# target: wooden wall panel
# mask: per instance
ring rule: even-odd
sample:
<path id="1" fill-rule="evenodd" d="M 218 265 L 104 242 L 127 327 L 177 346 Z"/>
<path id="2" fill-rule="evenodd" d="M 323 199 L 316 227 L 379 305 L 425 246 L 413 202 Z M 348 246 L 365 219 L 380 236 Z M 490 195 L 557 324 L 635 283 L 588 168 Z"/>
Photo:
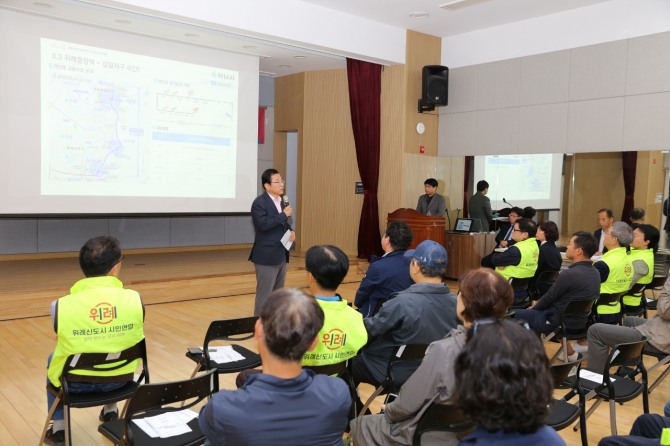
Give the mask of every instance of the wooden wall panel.
<path id="1" fill-rule="evenodd" d="M 573 200 L 574 204 L 572 209 L 567 209 L 571 214 L 567 220 L 572 222 L 569 234 L 580 230 L 593 231 L 598 228 L 597 221 L 597 211 L 602 208 L 612 208 L 616 220 L 620 220 L 625 195 L 624 190 L 621 153 L 581 153 L 574 156 L 576 180 Z"/>
<path id="2" fill-rule="evenodd" d="M 406 113 L 404 125 L 406 137 L 405 142 L 405 152 L 410 153 L 419 153 L 419 146 L 424 146 L 425 155 L 437 156 L 438 132 L 438 111 L 423 113 L 417 113 L 418 100 L 421 96 L 422 80 L 422 68 L 426 65 L 439 65 L 441 60 L 441 40 L 436 37 L 408 30 L 406 45 L 406 78 L 407 86 L 405 91 L 404 106 Z M 426 127 L 425 134 L 419 135 L 416 131 L 417 122 L 423 122 Z"/>
<path id="3" fill-rule="evenodd" d="M 297 74 L 275 78 L 275 119 L 274 124 L 275 132 L 299 130 L 302 125 L 304 110 L 304 91 L 305 73 L 297 73 Z"/>
<path id="4" fill-rule="evenodd" d="M 298 154 L 300 175 L 299 188 L 301 197 L 298 210 L 302 226 L 300 247 L 304 250 L 315 244 L 334 244 L 349 254 L 357 254 L 357 241 L 358 227 L 363 200 L 363 195 L 355 195 L 355 182 L 360 181 L 350 116 L 346 70 L 325 70 L 305 73 L 304 107 L 304 120 Z"/>
<path id="5" fill-rule="evenodd" d="M 653 225 L 662 230 L 661 222 L 662 214 L 662 199 L 659 201 L 656 200 L 658 193 L 663 198 L 664 186 L 664 169 L 663 154 L 659 151 L 642 151 L 638 153 L 636 175 L 636 187 L 634 197 L 635 207 L 640 207 L 646 210 L 645 222 Z"/>

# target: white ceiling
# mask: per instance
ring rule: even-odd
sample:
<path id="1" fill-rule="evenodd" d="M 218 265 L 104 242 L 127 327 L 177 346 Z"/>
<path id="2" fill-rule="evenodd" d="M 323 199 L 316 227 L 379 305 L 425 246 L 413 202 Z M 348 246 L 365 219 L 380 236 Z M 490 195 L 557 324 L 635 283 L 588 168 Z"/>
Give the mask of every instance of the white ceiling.
<path id="1" fill-rule="evenodd" d="M 609 0 L 463 0 L 462 5 L 471 5 L 455 10 L 440 9 L 440 5 L 454 1 L 452 0 L 301 0 L 304 2 L 318 5 L 405 29 L 409 29 L 433 36 L 444 37 L 454 35 L 561 12 L 587 6 Z M 409 16 L 413 12 L 423 12 L 429 15 L 424 18 L 416 19 Z"/>
<path id="2" fill-rule="evenodd" d="M 217 25 L 203 22 L 196 23 L 131 12 L 96 3 L 92 0 L 0 0 L 0 8 L 20 11 L 140 34 L 158 37 L 240 53 L 260 56 L 260 73 L 270 76 L 280 76 L 305 71 L 341 68 L 345 67 L 345 58 L 340 55 L 308 50 L 297 45 L 291 45 L 233 34 Z M 440 37 L 459 34 L 582 7 L 609 0 L 466 0 L 474 5 L 454 11 L 446 11 L 438 6 L 451 0 L 301 0 L 304 2 L 336 10 L 403 29 L 408 29 Z M 428 16 L 422 19 L 411 19 L 409 14 L 416 11 L 427 12 Z"/>

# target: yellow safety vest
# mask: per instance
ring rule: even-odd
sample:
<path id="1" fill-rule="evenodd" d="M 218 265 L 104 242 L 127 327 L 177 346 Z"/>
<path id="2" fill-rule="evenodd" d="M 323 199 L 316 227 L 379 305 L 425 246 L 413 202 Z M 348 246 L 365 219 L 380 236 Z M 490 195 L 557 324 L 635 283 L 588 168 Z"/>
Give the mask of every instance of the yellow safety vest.
<path id="1" fill-rule="evenodd" d="M 654 254 L 652 249 L 631 249 L 629 255 L 631 264 L 637 260 L 642 260 L 647 264 L 648 270 L 647 274 L 639 279 L 637 283 L 640 284 L 650 284 L 654 275 Z M 640 306 L 642 294 L 637 295 L 627 295 L 623 296 L 622 301 L 626 306 Z"/>
<path id="2" fill-rule="evenodd" d="M 355 356 L 360 348 L 367 343 L 368 337 L 361 313 L 348 306 L 346 300 L 331 300 L 327 298 L 317 298 L 317 302 L 324 312 L 324 325 L 317 335 L 318 339 L 314 350 L 304 353 L 302 364 L 306 366 L 315 366 L 335 364 L 349 359 Z"/>
<path id="3" fill-rule="evenodd" d="M 526 278 L 533 277 L 536 271 L 538 265 L 539 249 L 536 239 L 532 237 L 525 240 L 518 242 L 513 245 L 518 248 L 521 254 L 521 259 L 518 265 L 509 265 L 502 269 L 500 267 L 496 267 L 496 271 L 501 274 L 504 278 L 508 280 L 511 278 Z"/>
<path id="4" fill-rule="evenodd" d="M 67 357 L 77 353 L 116 353 L 131 347 L 144 338 L 143 327 L 143 309 L 139 294 L 135 291 L 123 288 L 122 282 L 114 276 L 83 278 L 70 289 L 71 294 L 59 299 L 57 306 L 57 344 L 48 371 L 48 378 L 53 385 L 60 387 L 60 376 Z M 111 371 L 74 371 L 73 373 L 89 376 L 115 376 L 135 373 L 138 365 L 138 360 L 122 368 Z"/>
<path id="5" fill-rule="evenodd" d="M 607 280 L 601 284 L 600 293 L 605 294 L 618 293 L 628 291 L 632 283 L 633 269 L 630 257 L 626 251 L 626 247 L 620 247 L 612 250 L 608 250 L 603 256 L 601 260 L 606 263 L 609 269 L 609 274 Z M 614 305 L 599 305 L 597 308 L 597 314 L 617 314 L 621 312 L 621 307 L 619 302 Z"/>

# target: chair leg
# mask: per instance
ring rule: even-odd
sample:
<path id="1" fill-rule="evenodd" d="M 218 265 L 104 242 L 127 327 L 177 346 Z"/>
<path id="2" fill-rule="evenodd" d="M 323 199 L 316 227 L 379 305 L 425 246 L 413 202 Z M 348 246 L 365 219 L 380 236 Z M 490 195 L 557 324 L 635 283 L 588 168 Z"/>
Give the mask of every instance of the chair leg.
<path id="1" fill-rule="evenodd" d="M 48 431 L 49 424 L 56 409 L 61 399 L 61 394 L 59 393 L 56 397 L 53 403 L 48 412 L 41 436 L 39 445 L 43 445 L 45 440 L 47 429 Z"/>
<path id="2" fill-rule="evenodd" d="M 650 386 L 648 392 L 651 393 L 655 388 L 659 384 L 665 379 L 670 372 L 670 366 L 668 366 Z M 670 362 L 670 354 L 648 369 L 647 372 L 648 374 L 657 368 L 667 364 Z"/>
<path id="3" fill-rule="evenodd" d="M 201 366 L 199 363 L 196 363 L 196 366 L 190 377 L 191 379 L 195 377 L 199 370 Z"/>
<path id="4" fill-rule="evenodd" d="M 584 407 L 581 407 L 580 420 L 581 424 L 581 428 L 580 433 L 582 446 L 588 446 L 587 427 L 585 412 Z"/>
<path id="5" fill-rule="evenodd" d="M 380 384 L 375 390 L 371 396 L 367 400 L 359 413 L 359 417 L 365 415 L 366 410 L 367 410 L 376 397 L 380 395 L 384 390 L 384 386 Z"/>
<path id="6" fill-rule="evenodd" d="M 609 401 L 610 420 L 611 428 L 611 435 L 614 435 L 613 436 L 617 435 L 616 416 L 616 403 L 613 399 Z"/>
<path id="7" fill-rule="evenodd" d="M 64 417 L 65 439 L 65 445 L 72 446 L 71 430 L 70 409 L 69 405 L 63 405 Z"/>
<path id="8" fill-rule="evenodd" d="M 598 399 L 597 399 L 593 404 L 587 411 L 584 417 L 584 424 L 586 421 L 602 402 L 602 400 Z M 575 432 L 580 429 L 581 421 L 581 420 L 573 427 L 573 431 L 575 431 Z"/>

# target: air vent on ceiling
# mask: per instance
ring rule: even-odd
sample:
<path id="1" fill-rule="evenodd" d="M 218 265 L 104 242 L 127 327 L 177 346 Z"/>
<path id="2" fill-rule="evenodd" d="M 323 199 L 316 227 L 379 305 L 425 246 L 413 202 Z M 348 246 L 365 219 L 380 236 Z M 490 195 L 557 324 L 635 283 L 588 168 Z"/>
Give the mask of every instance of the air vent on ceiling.
<path id="1" fill-rule="evenodd" d="M 465 8 L 489 1 L 490 0 L 452 0 L 447 2 L 440 5 L 439 7 L 446 10 L 453 11 Z"/>

